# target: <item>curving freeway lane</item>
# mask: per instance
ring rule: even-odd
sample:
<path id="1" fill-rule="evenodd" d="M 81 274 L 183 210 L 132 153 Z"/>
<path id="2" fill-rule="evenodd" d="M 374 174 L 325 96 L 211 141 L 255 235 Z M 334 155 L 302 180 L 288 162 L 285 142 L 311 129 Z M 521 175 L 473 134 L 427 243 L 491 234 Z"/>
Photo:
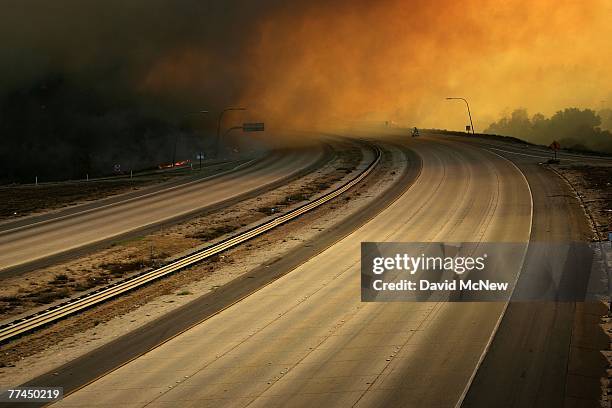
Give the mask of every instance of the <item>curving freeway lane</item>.
<path id="1" fill-rule="evenodd" d="M 257 292 L 198 325 L 70 395 L 57 405 L 63 407 L 77 407 L 270 406 L 405 406 L 450 407 L 462 400 L 507 306 L 503 303 L 360 303 L 360 243 L 364 241 L 492 241 L 527 242 L 530 236 L 533 206 L 530 189 L 522 173 L 511 162 L 491 152 L 448 140 L 425 138 L 409 142 L 422 159 L 422 170 L 416 181 L 400 198 L 370 221 L 326 250 Z M 523 259 L 517 259 L 514 266 L 518 274 Z"/>
<path id="2" fill-rule="evenodd" d="M 280 183 L 297 174 L 314 168 L 325 155 L 325 149 L 321 145 L 317 147 L 277 151 L 249 165 L 242 166 L 235 170 L 218 176 L 200 180 L 95 208 L 9 229 L 0 230 L 0 273 L 14 273 L 30 268 L 43 266 L 47 262 L 60 255 L 150 226 L 176 219 L 201 209 L 216 206 L 245 195 Z"/>

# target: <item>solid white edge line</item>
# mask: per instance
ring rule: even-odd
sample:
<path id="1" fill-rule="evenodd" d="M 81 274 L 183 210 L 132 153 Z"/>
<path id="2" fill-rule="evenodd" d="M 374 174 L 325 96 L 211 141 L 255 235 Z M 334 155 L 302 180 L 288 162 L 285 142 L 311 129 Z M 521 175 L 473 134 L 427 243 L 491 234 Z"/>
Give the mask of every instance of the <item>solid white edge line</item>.
<path id="1" fill-rule="evenodd" d="M 489 350 L 505 314 L 519 279 L 522 269 L 524 265 L 529 245 L 527 247 L 523 256 L 523 261 L 521 267 L 518 272 L 513 290 L 500 315 L 485 346 L 469 379 L 465 386 L 463 391 L 454 407 L 456 408 L 460 408 L 462 405 L 471 387 L 479 369 L 483 362 Z M 484 150 L 508 162 L 520 173 L 524 180 L 530 194 L 531 208 L 530 214 L 529 237 L 528 244 L 531 240 L 531 235 L 533 223 L 533 208 L 534 210 L 533 197 L 531 187 L 525 175 L 516 164 L 509 159 L 502 156 L 483 147 L 479 148 Z"/>

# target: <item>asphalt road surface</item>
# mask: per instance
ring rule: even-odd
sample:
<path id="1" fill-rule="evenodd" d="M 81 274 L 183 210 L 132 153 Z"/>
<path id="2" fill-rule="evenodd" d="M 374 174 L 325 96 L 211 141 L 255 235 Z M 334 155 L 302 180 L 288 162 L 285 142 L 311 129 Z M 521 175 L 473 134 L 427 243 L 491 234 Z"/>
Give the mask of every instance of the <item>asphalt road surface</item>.
<path id="1" fill-rule="evenodd" d="M 129 199 L 151 194 L 158 191 L 209 178 L 230 172 L 251 164 L 265 156 L 259 158 L 241 159 L 234 161 L 225 161 L 203 165 L 202 169 L 191 171 L 186 168 L 156 170 L 140 173 L 134 176 L 134 180 L 143 181 L 147 179 L 154 180 L 164 175 L 168 177 L 170 173 L 174 173 L 173 177 L 168 180 L 159 182 L 129 191 L 75 205 L 70 205 L 66 207 L 43 212 L 0 221 L 0 232 L 56 218 L 70 215 L 87 210 L 93 209 Z M 96 179 L 91 179 L 89 181 L 97 184 L 101 182 L 126 181 L 130 180 L 129 176 L 122 175 Z M 65 184 L 82 185 L 88 181 L 81 180 L 53 183 L 48 184 L 55 185 L 61 189 Z"/>
<path id="2" fill-rule="evenodd" d="M 600 316 L 606 314 L 606 308 L 601 303 L 568 301 L 515 302 L 510 304 L 489 351 L 483 362 L 464 402 L 464 407 L 598 407 L 601 391 L 600 378 L 605 375 L 607 363 L 600 351 L 608 347 L 609 339 L 599 327 Z M 559 243 L 576 241 L 588 243 L 593 235 L 583 210 L 568 185 L 551 171 L 538 164 L 549 158 L 551 154 L 537 147 L 523 148 L 511 144 L 480 141 L 462 137 L 463 142 L 475 143 L 513 160 L 526 175 L 532 188 L 534 204 L 534 221 L 531 234 L 531 242 Z M 612 159 L 561 153 L 557 156 L 564 162 L 570 161 L 582 164 L 594 164 L 611 163 Z M 552 259 L 563 254 L 544 253 L 529 250 L 526 260 L 526 266 L 542 257 Z"/>
<path id="3" fill-rule="evenodd" d="M 324 156 L 324 148 L 320 146 L 314 148 L 279 151 L 260 160 L 236 170 L 219 176 L 169 188 L 146 195 L 75 213 L 0 231 L 0 272 L 4 275 L 17 272 L 24 268 L 39 267 L 44 266 L 42 262 L 84 247 L 170 220 L 176 219 L 202 209 L 224 203 L 267 186 L 281 184 L 293 175 L 314 167 Z"/>
<path id="4" fill-rule="evenodd" d="M 360 303 L 360 243 L 364 241 L 466 241 L 527 242 L 531 235 L 533 204 L 530 189 L 524 176 L 515 165 L 497 154 L 451 140 L 424 138 L 409 141 L 422 160 L 422 171 L 412 186 L 400 198 L 370 221 L 323 252 L 248 297 L 70 395 L 57 405 L 66 407 L 283 406 L 355 406 L 452 407 L 464 397 L 506 308 L 505 303 Z M 517 274 L 523 262 L 521 258 L 514 261 Z"/>

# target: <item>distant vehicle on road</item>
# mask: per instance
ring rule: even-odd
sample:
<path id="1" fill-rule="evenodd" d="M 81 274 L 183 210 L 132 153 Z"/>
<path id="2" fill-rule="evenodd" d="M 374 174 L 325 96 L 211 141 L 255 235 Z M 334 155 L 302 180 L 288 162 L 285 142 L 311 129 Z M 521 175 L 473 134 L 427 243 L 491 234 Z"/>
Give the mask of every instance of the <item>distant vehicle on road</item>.
<path id="1" fill-rule="evenodd" d="M 419 130 L 415 126 L 412 130 L 412 137 L 418 137 L 419 135 Z"/>

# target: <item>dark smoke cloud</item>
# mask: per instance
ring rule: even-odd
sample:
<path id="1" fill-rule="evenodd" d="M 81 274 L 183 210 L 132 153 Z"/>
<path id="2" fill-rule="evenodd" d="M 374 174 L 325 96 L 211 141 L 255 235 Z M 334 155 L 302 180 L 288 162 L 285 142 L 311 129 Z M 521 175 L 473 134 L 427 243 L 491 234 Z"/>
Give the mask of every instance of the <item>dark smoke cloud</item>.
<path id="1" fill-rule="evenodd" d="M 44 157 L 53 157 L 54 177 L 79 177 L 85 170 L 100 171 L 129 152 L 138 151 L 138 166 L 158 161 L 177 132 L 209 139 L 214 131 L 214 114 L 186 127 L 184 113 L 204 108 L 214 112 L 227 105 L 248 105 L 249 113 L 240 119 L 265 120 L 268 129 L 333 126 L 360 121 L 392 121 L 407 125 L 463 128 L 465 114 L 461 106 L 444 101 L 444 96 L 466 96 L 473 105 L 475 124 L 492 122 L 498 112 L 508 106 L 523 106 L 550 114 L 564 106 L 586 106 L 602 99 L 596 92 L 611 90 L 612 78 L 607 74 L 612 58 L 603 52 L 612 33 L 607 0 L 558 0 L 493 2 L 484 0 L 378 0 L 298 0 L 289 2 L 278 0 L 107 0 L 3 0 L 0 12 L 0 132 L 3 142 L 0 160 L 0 179 L 30 179 L 32 172 L 50 171 Z M 47 148 L 51 153 L 34 155 Z"/>
<path id="2" fill-rule="evenodd" d="M 186 120 L 185 113 L 235 104 L 239 99 L 245 83 L 244 57 L 263 2 L 226 2 L 145 0 L 123 1 L 93 1 L 65 0 L 57 2 L 43 0 L 23 1 L 3 1 L 0 17 L 0 132 L 3 141 L 0 153 L 0 179 L 7 181 L 31 180 L 35 174 L 47 179 L 80 178 L 87 174 L 107 174 L 115 163 L 122 163 L 125 168 L 138 168 L 169 161 L 173 142 L 178 132 L 183 141 L 213 136 L 214 115 L 196 120 Z M 200 141 L 197 148 L 206 148 L 211 144 Z"/>
<path id="3" fill-rule="evenodd" d="M 0 19 L 0 91 L 30 84 L 35 81 L 45 80 L 50 73 L 61 73 L 79 85 L 83 85 L 122 101 L 147 101 L 144 97 L 154 96 L 162 98 L 178 111 L 195 104 L 235 102 L 244 86 L 244 60 L 258 15 L 267 7 L 275 7 L 275 1 L 214 1 L 179 0 L 85 1 L 73 0 L 51 1 L 44 0 L 20 1 L 3 1 Z"/>

